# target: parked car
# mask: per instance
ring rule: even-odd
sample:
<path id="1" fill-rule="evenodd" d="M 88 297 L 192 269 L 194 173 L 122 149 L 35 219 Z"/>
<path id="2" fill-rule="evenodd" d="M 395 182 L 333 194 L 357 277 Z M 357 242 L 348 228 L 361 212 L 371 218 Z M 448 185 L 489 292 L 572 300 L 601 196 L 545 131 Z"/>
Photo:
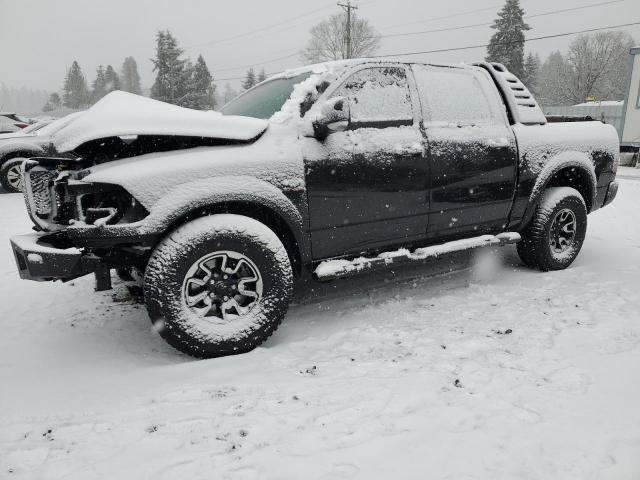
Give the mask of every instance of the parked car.
<path id="1" fill-rule="evenodd" d="M 615 199 L 619 144 L 615 128 L 598 122 L 549 124 L 528 89 L 499 63 L 448 66 L 373 60 L 350 60 L 307 67 L 277 75 L 246 92 L 225 106 L 222 113 L 190 111 L 121 92 L 113 92 L 52 137 L 58 158 L 33 158 L 24 163 L 27 207 L 38 232 L 10 239 L 21 278 L 42 281 L 69 280 L 94 272 L 98 290 L 110 288 L 111 269 L 140 273 L 148 312 L 159 333 L 174 347 L 196 357 L 213 357 L 250 351 L 273 333 L 287 312 L 294 282 L 309 273 L 322 281 L 441 256 L 451 251 L 517 242 L 517 251 L 525 264 L 543 271 L 567 268 L 578 255 L 586 235 L 587 215 Z"/>
<path id="2" fill-rule="evenodd" d="M 20 169 L 24 160 L 32 156 L 47 156 L 51 151 L 51 135 L 69 123 L 82 112 L 78 112 L 54 121 L 46 121 L 38 122 L 25 128 L 21 131 L 0 135 L 0 184 L 6 192 L 15 193 L 22 191 L 23 187 L 23 177 Z"/>
<path id="3" fill-rule="evenodd" d="M 10 133 L 18 131 L 28 126 L 31 123 L 27 120 L 20 117 L 14 113 L 8 112 L 0 112 L 0 134 L 5 133 Z"/>

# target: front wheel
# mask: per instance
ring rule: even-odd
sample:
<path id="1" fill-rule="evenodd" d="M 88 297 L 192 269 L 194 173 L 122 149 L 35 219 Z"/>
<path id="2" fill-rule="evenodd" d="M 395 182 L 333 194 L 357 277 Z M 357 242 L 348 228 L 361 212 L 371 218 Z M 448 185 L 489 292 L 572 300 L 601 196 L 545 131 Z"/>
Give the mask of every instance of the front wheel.
<path id="1" fill-rule="evenodd" d="M 541 202 L 536 208 L 532 221 L 522 234 L 522 239 L 517 245 L 517 250 L 520 257 L 526 265 L 544 271 L 565 269 L 574 261 L 580 251 L 586 235 L 587 223 L 587 212 L 584 200 L 578 191 L 570 187 L 553 187 L 547 189 L 543 194 Z"/>
<path id="2" fill-rule="evenodd" d="M 266 340 L 276 329 L 286 314 L 292 294 L 292 269 L 285 247 L 272 230 L 256 220 L 238 215 L 220 214 L 196 219 L 176 229 L 161 242 L 150 257 L 144 276 L 144 297 L 150 317 L 162 337 L 175 348 L 194 357 L 208 358 L 242 353 L 252 350 Z"/>
<path id="3" fill-rule="evenodd" d="M 27 159 L 23 158 L 12 158 L 4 163 L 0 169 L 0 183 L 5 190 L 10 193 L 18 193 L 24 191 L 24 181 L 21 169 L 21 165 Z"/>

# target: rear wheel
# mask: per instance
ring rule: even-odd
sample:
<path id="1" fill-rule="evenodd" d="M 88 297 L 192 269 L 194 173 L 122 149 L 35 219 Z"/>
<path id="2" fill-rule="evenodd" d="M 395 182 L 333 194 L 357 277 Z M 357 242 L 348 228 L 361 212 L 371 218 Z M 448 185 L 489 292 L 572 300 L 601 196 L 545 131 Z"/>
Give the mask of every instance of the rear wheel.
<path id="1" fill-rule="evenodd" d="M 145 300 L 150 317 L 162 337 L 175 348 L 192 356 L 207 358 L 247 352 L 264 342 L 276 329 L 285 315 L 292 295 L 292 270 L 286 250 L 274 232 L 258 221 L 238 215 L 223 214 L 196 219 L 178 228 L 162 241 L 151 256 L 145 273 L 144 284 Z"/>
<path id="2" fill-rule="evenodd" d="M 587 212 L 584 200 L 578 191 L 569 187 L 553 187 L 546 190 L 530 224 L 522 234 L 522 239 L 517 245 L 517 250 L 520 257 L 525 264 L 543 271 L 560 270 L 568 267 L 575 259 L 580 251 L 586 235 L 587 221 Z"/>
<path id="3" fill-rule="evenodd" d="M 7 192 L 14 193 L 22 192 L 24 189 L 24 179 L 21 170 L 21 165 L 27 159 L 23 158 L 13 158 L 6 161 L 0 169 L 0 183 Z"/>

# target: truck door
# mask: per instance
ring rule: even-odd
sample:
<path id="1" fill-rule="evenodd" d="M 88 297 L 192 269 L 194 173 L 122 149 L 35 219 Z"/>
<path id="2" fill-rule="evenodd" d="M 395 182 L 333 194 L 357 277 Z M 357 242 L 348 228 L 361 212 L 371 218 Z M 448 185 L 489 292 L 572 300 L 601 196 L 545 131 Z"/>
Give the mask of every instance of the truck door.
<path id="1" fill-rule="evenodd" d="M 428 237 L 447 237 L 474 232 L 478 234 L 502 231 L 507 223 L 515 191 L 517 172 L 517 149 L 514 135 L 509 125 L 504 104 L 490 76 L 484 70 L 466 67 L 443 67 L 420 65 L 412 65 L 423 109 L 423 133 L 428 143 L 430 171 L 430 209 L 428 231 Z"/>
<path id="2" fill-rule="evenodd" d="M 419 127 L 419 117 L 412 104 L 412 95 L 405 66 L 377 66 L 360 69 L 347 78 L 331 95 L 348 98 L 351 111 L 351 121 L 347 131 L 331 133 L 325 140 L 305 139 L 303 145 L 313 257 L 324 258 L 425 238 L 428 210 L 427 181 L 427 161 L 423 137 Z"/>

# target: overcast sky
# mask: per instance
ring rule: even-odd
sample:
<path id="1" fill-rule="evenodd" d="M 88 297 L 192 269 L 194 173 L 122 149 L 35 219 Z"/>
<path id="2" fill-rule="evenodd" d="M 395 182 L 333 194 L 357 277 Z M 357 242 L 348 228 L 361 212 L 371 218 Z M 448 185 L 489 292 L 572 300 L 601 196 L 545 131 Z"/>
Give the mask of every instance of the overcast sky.
<path id="1" fill-rule="evenodd" d="M 67 68 L 74 59 L 78 61 L 90 83 L 94 78 L 97 65 L 111 64 L 119 70 L 125 56 L 133 56 L 138 63 L 143 86 L 148 87 L 154 82 L 150 59 L 154 53 L 154 37 L 158 29 L 171 29 L 188 56 L 195 58 L 201 52 L 220 86 L 225 78 L 243 76 L 247 65 L 254 65 L 258 70 L 264 66 L 268 73 L 301 64 L 295 53 L 305 44 L 311 26 L 339 9 L 335 1 L 267 0 L 114 0 L 95 2 L 87 0 L 0 0 L 0 81 L 15 87 L 23 86 L 52 90 L 60 88 Z M 358 14 L 369 19 L 382 35 L 386 35 L 491 22 L 504 0 L 360 0 L 353 3 L 359 6 Z M 640 0 L 625 0 L 595 7 L 526 19 L 533 29 L 526 34 L 528 38 L 640 21 Z M 443 49 L 488 43 L 492 31 L 487 25 L 472 28 L 408 36 L 383 37 L 379 54 Z M 529 15 L 601 3 L 607 0 L 523 0 L 522 5 Z M 485 49 L 475 49 L 406 57 L 434 61 L 477 61 L 484 57 Z M 573 36 L 531 42 L 525 47 L 544 56 L 554 49 L 565 50 Z M 640 44 L 640 25 L 626 28 Z M 269 60 L 286 56 L 290 58 L 264 63 Z"/>

